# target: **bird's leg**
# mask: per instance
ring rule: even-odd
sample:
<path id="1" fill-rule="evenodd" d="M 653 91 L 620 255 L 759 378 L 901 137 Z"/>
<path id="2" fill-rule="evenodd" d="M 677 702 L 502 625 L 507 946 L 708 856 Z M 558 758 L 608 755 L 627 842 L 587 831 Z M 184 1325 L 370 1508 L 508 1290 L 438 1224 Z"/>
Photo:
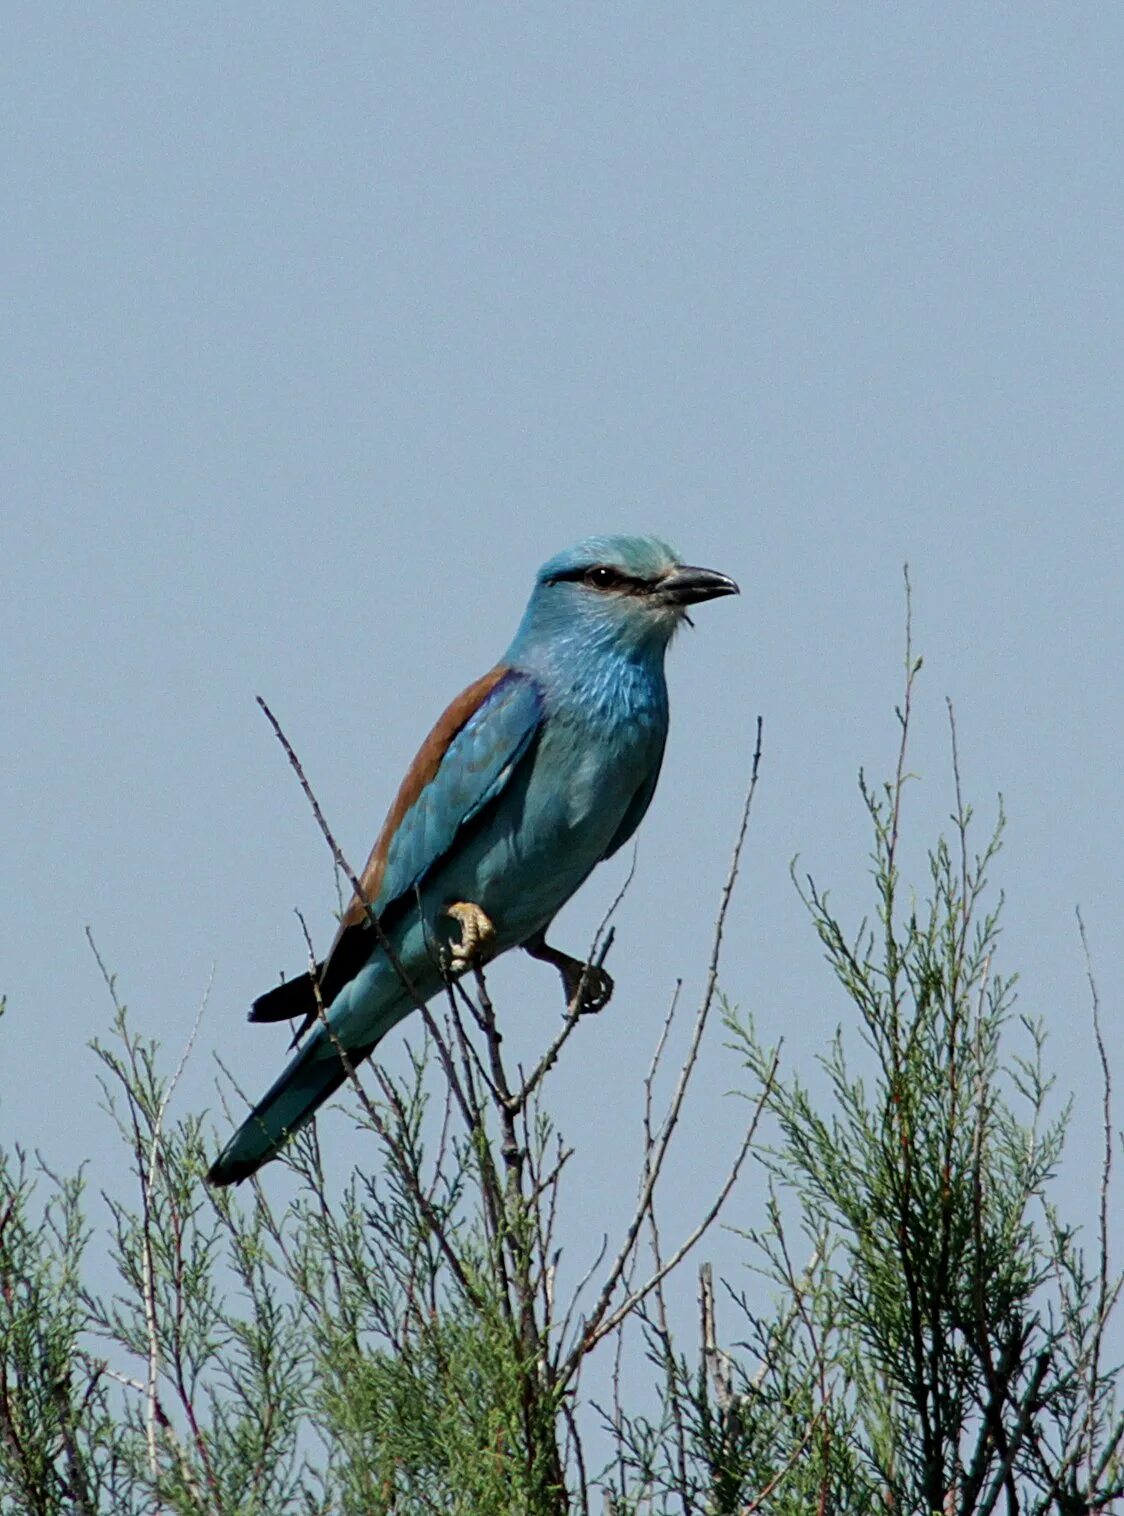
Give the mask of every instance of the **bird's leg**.
<path id="1" fill-rule="evenodd" d="M 495 934 L 494 924 L 479 905 L 471 902 L 456 902 L 447 908 L 445 913 L 458 921 L 461 929 L 460 941 L 449 944 L 447 967 L 452 975 L 459 975 L 473 964 L 482 961 Z"/>
<path id="2" fill-rule="evenodd" d="M 562 976 L 568 1013 L 594 1013 L 603 1009 L 611 997 L 614 987 L 613 979 L 602 966 L 585 962 L 551 946 L 545 941 L 545 934 L 540 933 L 523 944 L 524 949 L 532 958 L 552 964 Z"/>

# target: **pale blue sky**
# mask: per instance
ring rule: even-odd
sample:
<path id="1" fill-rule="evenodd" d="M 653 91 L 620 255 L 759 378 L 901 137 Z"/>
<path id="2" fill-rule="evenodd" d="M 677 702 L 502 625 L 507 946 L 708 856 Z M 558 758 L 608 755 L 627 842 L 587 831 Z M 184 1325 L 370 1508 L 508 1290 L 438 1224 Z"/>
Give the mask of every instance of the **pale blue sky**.
<path id="1" fill-rule="evenodd" d="M 922 675 L 910 815 L 931 829 L 950 809 L 943 696 L 956 700 L 966 788 L 988 818 L 1002 789 L 1011 823 L 995 879 L 1008 893 L 1003 971 L 1020 971 L 1023 1009 L 1047 1017 L 1064 1083 L 1089 1097 L 1095 1076 L 1073 905 L 1085 908 L 1111 1043 L 1124 1041 L 1120 622 L 1124 9 L 1114 5 L 818 6 L 785 3 L 731 6 L 27 6 L 7 13 L 3 49 L 3 511 L 0 520 L 0 714 L 4 759 L 0 987 L 9 995 L 0 1077 L 2 1132 L 65 1164 L 124 1165 L 98 1112 L 88 1038 L 106 1027 L 109 1007 L 82 932 L 90 923 L 138 1023 L 178 1053 L 213 965 L 215 982 L 183 1103 L 206 1100 L 214 1048 L 256 1089 L 280 1066 L 284 1034 L 245 1025 L 247 1001 L 304 956 L 294 906 L 327 938 L 334 898 L 328 855 L 253 697 L 266 696 L 297 746 L 343 845 L 360 861 L 413 749 L 444 702 L 506 646 L 538 563 L 587 531 L 652 530 L 741 581 L 742 599 L 704 607 L 670 656 L 673 737 L 612 961 L 619 988 L 611 1009 L 572 1043 L 555 1091 L 562 1126 L 580 1145 L 575 1257 L 623 1205 L 644 1069 L 675 976 L 697 994 L 759 711 L 767 747 L 743 884 L 732 911 L 723 983 L 804 1070 L 846 1011 L 787 877 L 795 853 L 854 918 L 868 843 L 854 777 L 892 763 L 902 644 L 901 563 L 911 563 Z M 684 1226 L 733 1138 L 737 1113 L 717 1100 L 735 1072 L 716 1046 L 673 1179 Z M 496 968 L 494 988 L 517 1038 L 554 1028 L 558 995 L 551 972 L 521 960 Z M 565 915 L 558 941 L 580 947 L 615 890 L 624 867 L 602 871 Z M 759 1222 L 759 1180 L 750 1176 L 731 1219 Z M 1098 1149 L 1096 1113 L 1079 1105 L 1086 1168 Z M 350 1125 L 336 1115 L 321 1130 L 346 1152 Z"/>

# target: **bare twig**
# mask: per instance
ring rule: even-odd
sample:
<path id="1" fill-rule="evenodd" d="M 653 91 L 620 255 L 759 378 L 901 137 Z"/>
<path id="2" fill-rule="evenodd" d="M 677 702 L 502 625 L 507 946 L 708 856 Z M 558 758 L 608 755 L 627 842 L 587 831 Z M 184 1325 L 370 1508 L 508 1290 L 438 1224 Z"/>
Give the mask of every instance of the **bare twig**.
<path id="1" fill-rule="evenodd" d="M 906 778 L 905 762 L 907 754 L 914 682 L 921 666 L 921 660 L 914 660 L 912 637 L 912 589 L 908 564 L 903 565 L 903 574 L 906 604 L 906 640 L 905 659 L 906 681 L 902 706 L 897 711 L 901 733 L 892 793 L 891 823 L 887 856 L 887 873 L 893 875 L 900 828 L 900 806 Z"/>
<path id="2" fill-rule="evenodd" d="M 356 1093 L 365 1115 L 393 1157 L 399 1172 L 466 1296 L 478 1307 L 481 1303 L 448 1236 L 448 1232 L 421 1184 L 420 1176 L 371 1099 L 359 1076 L 354 1064 L 331 1024 L 324 1005 L 315 968 L 315 956 L 307 926 L 303 916 L 297 912 L 311 961 L 310 973 L 316 1001 L 317 1016 L 343 1066 L 347 1079 Z M 388 1083 L 383 1084 L 384 1091 L 391 1089 L 398 1120 L 403 1120 L 396 1093 Z"/>
<path id="3" fill-rule="evenodd" d="M 155 1484 L 159 1477 L 157 1428 L 163 1414 L 158 1407 L 158 1382 L 161 1369 L 156 1303 L 156 1273 L 154 1240 L 155 1214 L 154 1197 L 162 1156 L 163 1125 L 168 1105 L 178 1085 L 192 1051 L 208 1003 L 214 975 L 213 967 L 179 1061 L 156 1107 L 148 1116 L 147 1144 L 142 1129 L 142 1113 L 135 1092 L 126 1082 L 125 1087 L 130 1112 L 141 1191 L 141 1290 L 147 1342 L 146 1425 L 146 1444 L 150 1473 Z M 199 1455 L 218 1510 L 218 1486 L 207 1450 L 188 1395 L 180 1393 Z M 119 1017 L 124 1009 L 117 995 L 115 977 L 107 970 L 90 928 L 86 927 L 86 937 Z"/>
<path id="4" fill-rule="evenodd" d="M 778 1046 L 741 1146 L 714 1201 L 696 1227 L 660 1267 L 656 1269 L 646 1283 L 634 1291 L 612 1312 L 595 1319 L 588 1325 L 566 1364 L 566 1370 L 571 1371 L 571 1364 L 587 1353 L 628 1315 L 674 1270 L 710 1227 L 721 1210 L 738 1177 L 755 1135 L 761 1115 L 772 1093 L 779 1056 Z"/>
<path id="5" fill-rule="evenodd" d="M 151 1146 L 148 1170 L 144 1182 L 144 1279 L 146 1320 L 149 1330 L 149 1455 L 154 1459 L 156 1377 L 158 1369 L 151 1227 L 153 1212 L 151 1198 L 155 1190 L 158 1170 L 162 1162 L 163 1123 L 168 1106 L 190 1057 L 209 998 L 214 976 L 213 967 L 181 1057 L 157 1107 L 150 1137 Z M 209 1486 L 216 1512 L 222 1509 L 217 1478 L 182 1373 L 182 1365 L 176 1363 L 177 1391 Z M 178 1300 L 182 1300 L 182 1277 L 175 1281 Z M 176 1230 L 177 1253 L 180 1240 L 178 1226 Z"/>
<path id="6" fill-rule="evenodd" d="M 619 1250 L 603 1282 L 601 1290 L 580 1338 L 565 1361 L 562 1380 L 567 1381 L 580 1360 L 622 1317 L 621 1309 L 607 1314 L 648 1213 L 693 1072 L 716 991 L 724 927 L 738 873 L 758 779 L 762 748 L 762 721 L 759 716 L 749 782 L 743 804 L 738 831 L 715 922 L 710 961 L 704 993 L 694 1023 L 691 1041 L 656 1145 L 645 1165 L 646 1172 L 639 1199 Z M 712 1222 L 718 1210 L 714 1206 L 688 1240 L 640 1291 L 629 1294 L 623 1314 L 628 1314 L 682 1258 Z M 746 1138 L 719 1193 L 719 1208 L 738 1176 L 761 1110 L 760 1102 Z"/>
<path id="7" fill-rule="evenodd" d="M 1110 1308 L 1108 1210 L 1113 1154 L 1111 1070 L 1100 1023 L 1100 1003 L 1086 929 L 1079 906 L 1076 914 L 1091 999 L 1093 1031 L 1101 1068 L 1102 1086 L 1103 1153 L 1099 1191 L 1097 1301 L 1087 1378 L 1086 1435 L 1086 1455 L 1089 1480 L 1093 1479 L 1096 1462 L 1096 1407 L 1104 1331 Z"/>
<path id="8" fill-rule="evenodd" d="M 653 1289 L 656 1318 L 655 1329 L 660 1342 L 674 1443 L 674 1455 L 679 1498 L 683 1516 L 691 1516 L 687 1464 L 687 1437 L 682 1399 L 662 1276 Z M 644 1084 L 644 1107 L 643 1124 L 646 1167 L 655 1142 L 652 1118 L 654 1084 L 675 1016 L 682 985 L 681 979 L 676 984 Z M 662 1246 L 654 1195 L 648 1210 L 650 1241 L 654 1269 L 658 1274 L 663 1265 Z"/>
<path id="9" fill-rule="evenodd" d="M 256 700 L 282 746 L 296 775 L 322 834 L 332 853 L 336 866 L 348 879 L 355 897 L 364 908 L 380 945 L 384 950 L 402 985 L 415 1001 L 415 1007 L 425 1013 L 425 1004 L 417 992 L 387 937 L 370 900 L 357 874 L 346 858 L 327 822 L 299 758 L 269 706 L 262 697 L 256 696 Z"/>
<path id="10" fill-rule="evenodd" d="M 720 1411 L 726 1414 L 732 1406 L 735 1396 L 733 1385 L 733 1365 L 729 1355 L 719 1347 L 714 1297 L 713 1268 L 711 1262 L 704 1262 L 699 1270 L 700 1337 L 704 1367 L 712 1383 L 715 1399 Z"/>
<path id="11" fill-rule="evenodd" d="M 1044 1352 L 1039 1354 L 1035 1362 L 1035 1367 L 1019 1408 L 1019 1417 L 1002 1460 L 978 1510 L 978 1516 L 989 1516 L 995 1505 L 1003 1488 L 1010 1485 L 1013 1475 L 1014 1461 L 1031 1425 L 1038 1406 L 1038 1394 L 1049 1367 L 1049 1354 Z"/>
<path id="12" fill-rule="evenodd" d="M 542 1080 L 554 1065 L 577 1024 L 582 1019 L 581 1000 L 587 972 L 590 968 L 601 969 L 614 940 L 615 930 L 610 923 L 625 897 L 635 874 L 637 855 L 634 847 L 629 869 L 625 879 L 603 916 L 594 935 L 593 943 L 576 992 L 564 1018 L 562 1028 L 544 1052 L 532 1072 L 523 1081 L 517 1096 L 521 1107 L 525 1107 Z"/>

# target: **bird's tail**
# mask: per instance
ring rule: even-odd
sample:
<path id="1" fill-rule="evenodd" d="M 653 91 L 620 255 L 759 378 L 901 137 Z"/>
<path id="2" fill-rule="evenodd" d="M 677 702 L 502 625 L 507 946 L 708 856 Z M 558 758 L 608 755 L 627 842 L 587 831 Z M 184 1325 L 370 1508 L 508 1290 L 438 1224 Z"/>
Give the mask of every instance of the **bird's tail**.
<path id="1" fill-rule="evenodd" d="M 322 1103 L 342 1084 L 348 1073 L 339 1051 L 323 1025 L 318 1027 L 236 1132 L 208 1172 L 207 1181 L 214 1186 L 225 1186 L 248 1178 L 283 1147 L 288 1138 L 308 1123 Z M 347 1062 L 353 1067 L 371 1054 L 375 1041 L 361 1047 L 347 1049 Z"/>

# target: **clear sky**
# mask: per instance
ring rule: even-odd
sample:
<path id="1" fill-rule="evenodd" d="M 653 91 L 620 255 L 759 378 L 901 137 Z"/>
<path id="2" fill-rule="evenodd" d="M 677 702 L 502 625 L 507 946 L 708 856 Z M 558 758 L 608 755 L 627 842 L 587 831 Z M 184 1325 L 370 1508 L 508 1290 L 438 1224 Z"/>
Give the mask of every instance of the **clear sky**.
<path id="1" fill-rule="evenodd" d="M 583 1260 L 630 1195 L 642 1072 L 676 975 L 697 996 L 759 712 L 766 751 L 743 884 L 731 916 L 723 985 L 804 1072 L 846 1011 L 787 874 L 794 854 L 856 919 L 868 842 L 855 775 L 890 771 L 901 682 L 903 561 L 911 563 L 921 677 L 909 818 L 930 834 L 951 808 L 944 696 L 956 701 L 965 784 L 986 823 L 1002 790 L 1010 827 L 994 880 L 1008 895 L 1003 971 L 1021 973 L 1021 1008 L 1047 1018 L 1064 1086 L 1078 1090 L 1084 1176 L 1096 1156 L 1095 1070 L 1074 905 L 1084 906 L 1112 1046 L 1124 1044 L 1121 684 L 1124 9 L 1114 5 L 594 5 L 68 6 L 47 1 L 8 12 L 0 61 L 4 133 L 0 727 L 3 751 L 0 1117 L 3 1132 L 66 1166 L 90 1156 L 96 1180 L 124 1163 L 99 1112 L 89 1038 L 106 1027 L 110 1008 L 83 934 L 89 923 L 137 1023 L 178 1054 L 213 966 L 215 985 L 181 1104 L 208 1101 L 214 1049 L 256 1090 L 280 1067 L 284 1032 L 246 1026 L 247 1001 L 304 958 L 295 905 L 325 942 L 335 898 L 329 856 L 253 696 L 267 697 L 296 745 L 342 843 L 361 862 L 407 760 L 443 703 L 503 651 L 540 562 L 588 531 L 651 530 L 742 583 L 743 597 L 704 607 L 670 654 L 673 736 L 611 962 L 619 986 L 611 1008 L 572 1042 L 554 1090 L 561 1125 L 580 1145 L 569 1246 Z M 666 1220 L 687 1226 L 735 1136 L 734 1067 L 716 1044 L 685 1135 Z M 511 961 L 492 976 L 513 1033 L 531 1046 L 558 1017 L 558 983 L 544 966 Z M 580 949 L 623 875 L 619 859 L 566 911 L 556 939 Z M 749 1176 L 730 1219 L 760 1222 L 759 1176 Z M 321 1129 L 346 1154 L 352 1129 L 336 1114 Z"/>

